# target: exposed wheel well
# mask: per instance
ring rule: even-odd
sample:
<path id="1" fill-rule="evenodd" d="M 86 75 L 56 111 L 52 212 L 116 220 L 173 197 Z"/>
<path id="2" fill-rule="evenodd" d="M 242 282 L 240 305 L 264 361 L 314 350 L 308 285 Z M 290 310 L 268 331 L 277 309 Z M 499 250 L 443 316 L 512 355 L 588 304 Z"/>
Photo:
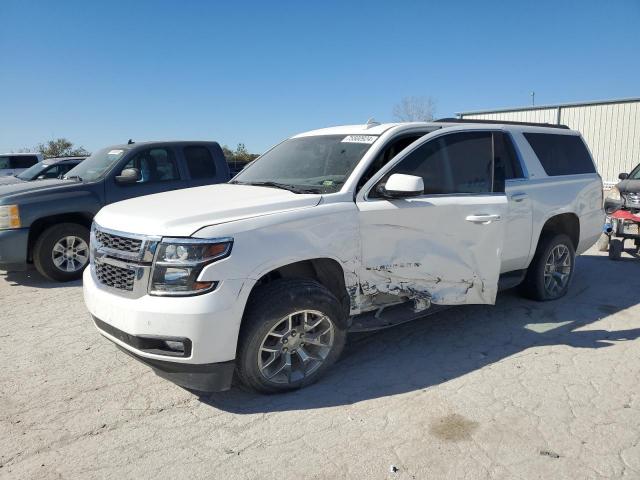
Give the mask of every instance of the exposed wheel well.
<path id="1" fill-rule="evenodd" d="M 540 236 L 541 237 L 546 234 L 566 234 L 572 241 L 574 247 L 577 251 L 580 237 L 580 229 L 579 218 L 574 213 L 565 213 L 554 216 L 547 220 L 542 229 Z"/>
<path id="2" fill-rule="evenodd" d="M 84 226 L 90 229 L 93 217 L 93 214 L 86 212 L 77 212 L 73 213 L 68 213 L 40 218 L 33 222 L 29 230 L 28 249 L 28 260 L 33 261 L 33 247 L 38 238 L 47 228 L 60 223 L 76 223 Z"/>
<path id="3" fill-rule="evenodd" d="M 346 289 L 343 267 L 337 261 L 327 258 L 318 258 L 293 263 L 279 267 L 262 276 L 254 286 L 250 295 L 250 299 L 258 287 L 282 278 L 309 278 L 315 280 L 332 292 L 341 303 L 346 316 L 348 316 L 350 307 L 350 298 Z"/>

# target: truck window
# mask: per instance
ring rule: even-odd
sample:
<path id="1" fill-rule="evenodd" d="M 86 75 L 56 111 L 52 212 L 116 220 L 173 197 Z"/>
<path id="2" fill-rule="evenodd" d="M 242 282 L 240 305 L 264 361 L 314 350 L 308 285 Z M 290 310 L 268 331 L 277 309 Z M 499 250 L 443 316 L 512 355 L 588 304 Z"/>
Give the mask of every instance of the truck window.
<path id="1" fill-rule="evenodd" d="M 32 166 L 38 162 L 38 158 L 34 155 L 23 155 L 19 156 L 15 156 L 11 157 L 11 166 L 8 168 L 20 169 L 24 169 L 28 168 Z"/>
<path id="2" fill-rule="evenodd" d="M 141 178 L 137 183 L 146 183 L 179 180 L 179 176 L 174 154 L 170 149 L 160 148 L 153 148 L 151 149 L 142 151 L 136 154 L 126 165 L 123 169 L 131 168 L 135 168 L 139 170 L 141 174 Z"/>
<path id="3" fill-rule="evenodd" d="M 566 135 L 543 133 L 537 133 L 525 132 L 524 136 L 531 146 L 543 167 L 547 175 L 552 176 L 568 175 L 590 173 L 595 173 L 595 168 L 590 155 L 582 139 L 576 135 Z"/>
<path id="4" fill-rule="evenodd" d="M 377 156 L 369 166 L 358 182 L 356 191 L 359 191 L 364 185 L 368 181 L 385 165 L 397 155 L 401 151 L 412 143 L 428 133 L 429 132 L 423 132 L 419 133 L 402 136 L 391 141 Z"/>
<path id="5" fill-rule="evenodd" d="M 216 175 L 216 167 L 215 162 L 208 148 L 203 146 L 190 146 L 184 148 L 184 155 L 189 173 L 192 179 L 214 178 Z"/>
<path id="6" fill-rule="evenodd" d="M 395 173 L 399 173 L 420 176 L 424 179 L 425 194 L 460 194 L 493 192 L 493 149 L 491 132 L 462 132 L 442 136 L 430 141 L 419 147 L 398 164 L 387 174 L 386 178 Z"/>
<path id="7" fill-rule="evenodd" d="M 11 168 L 10 163 L 10 157 L 4 156 L 2 157 L 0 157 L 0 169 L 9 169 Z"/>

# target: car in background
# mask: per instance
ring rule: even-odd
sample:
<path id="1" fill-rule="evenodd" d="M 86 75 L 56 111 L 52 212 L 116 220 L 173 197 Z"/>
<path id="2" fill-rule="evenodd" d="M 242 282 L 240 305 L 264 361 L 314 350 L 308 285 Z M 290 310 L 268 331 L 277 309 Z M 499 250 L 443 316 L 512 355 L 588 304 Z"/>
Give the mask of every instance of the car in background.
<path id="1" fill-rule="evenodd" d="M 18 174 L 11 176 L 4 176 L 0 177 L 0 186 L 36 180 L 60 178 L 87 157 L 59 157 L 57 158 L 49 158 L 39 162 Z"/>
<path id="2" fill-rule="evenodd" d="M 0 154 L 0 177 L 16 175 L 38 163 L 43 160 L 44 156 L 40 153 L 9 153 L 5 154 Z"/>
<path id="3" fill-rule="evenodd" d="M 46 179 L 35 182 L 26 182 L 0 187 L 0 270 L 26 270 L 28 263 L 33 263 L 42 275 L 53 281 L 67 281 L 80 278 L 83 270 L 89 262 L 89 231 L 94 215 L 105 205 L 136 197 L 175 190 L 226 182 L 230 179 L 228 166 L 219 143 L 208 141 L 165 141 L 132 143 L 108 147 L 97 151 L 68 172 L 62 179 Z M 125 246 L 115 239 L 113 246 Z M 208 204 L 209 199 L 203 197 L 201 201 Z"/>

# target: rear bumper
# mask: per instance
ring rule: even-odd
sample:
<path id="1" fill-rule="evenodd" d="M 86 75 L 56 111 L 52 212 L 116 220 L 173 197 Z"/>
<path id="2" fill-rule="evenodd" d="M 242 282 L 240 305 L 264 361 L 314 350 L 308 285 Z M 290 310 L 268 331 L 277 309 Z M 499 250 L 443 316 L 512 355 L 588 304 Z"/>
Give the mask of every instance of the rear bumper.
<path id="1" fill-rule="evenodd" d="M 0 230 L 0 269 L 10 271 L 25 270 L 27 267 L 27 257 L 28 245 L 29 229 L 25 228 L 22 229 Z"/>

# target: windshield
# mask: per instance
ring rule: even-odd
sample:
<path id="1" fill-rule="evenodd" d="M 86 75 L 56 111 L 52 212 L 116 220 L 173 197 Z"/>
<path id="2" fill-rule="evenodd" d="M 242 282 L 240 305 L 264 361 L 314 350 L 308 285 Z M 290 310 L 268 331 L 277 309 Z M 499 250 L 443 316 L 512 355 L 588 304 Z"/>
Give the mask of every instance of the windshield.
<path id="1" fill-rule="evenodd" d="M 634 168 L 631 172 L 628 177 L 628 179 L 640 180 L 640 164 Z"/>
<path id="2" fill-rule="evenodd" d="M 101 150 L 94 153 L 64 175 L 65 179 L 77 178 L 83 181 L 94 181 L 100 178 L 107 172 L 120 160 L 127 150 L 122 148 L 113 149 L 109 147 Z"/>
<path id="3" fill-rule="evenodd" d="M 15 176 L 22 180 L 29 181 L 36 178 L 40 173 L 48 167 L 44 162 L 38 162 L 29 168 L 25 170 L 18 175 Z"/>
<path id="4" fill-rule="evenodd" d="M 239 173 L 231 183 L 266 185 L 290 190 L 299 193 L 333 193 L 339 190 L 355 167 L 378 137 L 370 135 L 325 135 L 294 138 L 284 141 L 263 155 Z"/>

